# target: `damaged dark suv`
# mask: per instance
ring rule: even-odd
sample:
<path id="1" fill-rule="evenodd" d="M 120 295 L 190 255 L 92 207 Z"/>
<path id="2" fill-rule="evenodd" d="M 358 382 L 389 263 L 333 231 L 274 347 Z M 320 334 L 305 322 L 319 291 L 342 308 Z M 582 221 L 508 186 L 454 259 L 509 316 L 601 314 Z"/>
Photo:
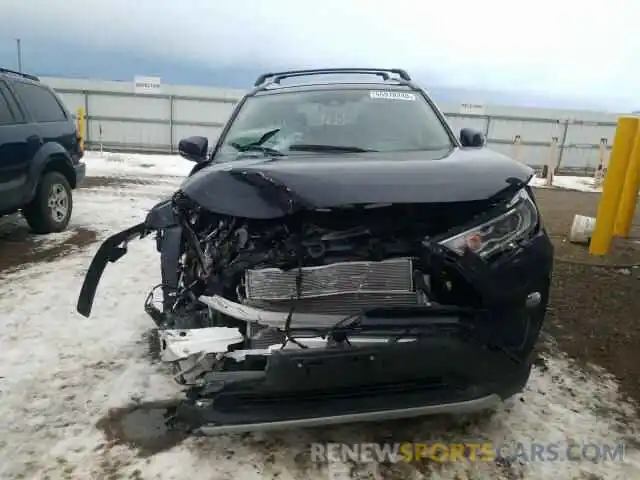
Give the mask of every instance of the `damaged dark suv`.
<path id="1" fill-rule="evenodd" d="M 206 137 L 190 137 L 179 142 L 180 154 L 196 163 L 191 173 L 173 197 L 151 209 L 145 221 L 106 240 L 91 263 L 78 302 L 78 312 L 89 317 L 98 282 L 106 265 L 125 255 L 127 242 L 154 233 L 160 255 L 161 285 L 147 297 L 146 310 L 157 324 L 163 360 L 170 362 L 187 395 L 170 416 L 175 425 L 206 433 L 397 418 L 488 409 L 523 389 L 530 375 L 531 357 L 546 312 L 554 251 L 543 226 L 529 181 L 534 172 L 528 167 L 486 148 L 483 134 L 464 128 L 457 139 L 437 106 L 403 69 L 328 69 L 264 74 L 236 107 L 210 154 Z M 337 74 L 341 80 L 315 81 L 322 76 Z M 308 76 L 308 83 L 282 81 Z"/>

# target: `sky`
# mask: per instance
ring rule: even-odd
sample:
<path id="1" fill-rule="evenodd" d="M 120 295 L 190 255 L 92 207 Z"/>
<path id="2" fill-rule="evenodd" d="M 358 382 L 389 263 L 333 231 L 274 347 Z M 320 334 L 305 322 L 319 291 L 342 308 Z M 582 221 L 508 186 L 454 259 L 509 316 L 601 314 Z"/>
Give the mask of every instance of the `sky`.
<path id="1" fill-rule="evenodd" d="M 0 0 L 0 65 L 16 68 L 15 38 L 21 38 L 24 69 L 41 74 L 70 72 L 70 76 L 98 76 L 107 78 L 162 73 L 180 83 L 201 83 L 208 73 L 224 82 L 249 86 L 256 72 L 281 68 L 332 66 L 377 66 L 405 68 L 424 84 L 442 87 L 544 95 L 560 99 L 580 99 L 636 110 L 640 108 L 640 63 L 636 54 L 640 53 L 639 0 L 612 0 L 592 3 L 569 0 L 504 1 L 500 0 L 411 1 L 351 0 L 127 0 Z"/>

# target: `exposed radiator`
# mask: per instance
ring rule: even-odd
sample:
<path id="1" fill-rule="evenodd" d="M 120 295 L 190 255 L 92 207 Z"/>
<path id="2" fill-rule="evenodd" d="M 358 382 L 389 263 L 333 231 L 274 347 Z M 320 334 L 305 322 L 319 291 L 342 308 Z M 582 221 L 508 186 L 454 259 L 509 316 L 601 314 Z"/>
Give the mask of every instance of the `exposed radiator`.
<path id="1" fill-rule="evenodd" d="M 302 279 L 300 299 L 296 301 L 295 312 L 347 314 L 355 313 L 367 307 L 380 306 L 399 306 L 416 305 L 419 301 L 413 285 L 413 259 L 403 257 L 378 262 L 372 261 L 345 262 L 316 267 L 306 267 L 302 269 Z M 251 270 L 246 271 L 246 303 L 255 307 L 273 311 L 289 311 L 292 300 L 296 298 L 296 285 L 297 269 L 286 271 L 274 268 Z"/>
<path id="2" fill-rule="evenodd" d="M 363 294 L 408 293 L 413 291 L 412 258 L 397 258 L 378 262 L 367 261 L 343 262 L 322 266 L 302 268 L 301 298 L 321 297 L 334 295 L 353 294 Z M 298 268 L 285 271 L 275 268 L 248 270 L 246 274 L 246 290 L 247 298 L 251 300 L 289 300 L 296 297 L 296 280 L 298 273 Z"/>
<path id="3" fill-rule="evenodd" d="M 405 307 L 419 305 L 419 298 L 416 293 L 404 293 L 402 294 L 390 294 L 386 295 L 374 294 L 359 295 L 355 294 L 338 295 L 329 297 L 318 298 L 302 299 L 296 302 L 295 312 L 302 313 L 319 313 L 343 315 L 355 314 L 366 308 L 377 307 Z M 250 300 L 245 302 L 247 305 L 266 310 L 288 312 L 291 307 L 292 301 L 262 301 Z"/>

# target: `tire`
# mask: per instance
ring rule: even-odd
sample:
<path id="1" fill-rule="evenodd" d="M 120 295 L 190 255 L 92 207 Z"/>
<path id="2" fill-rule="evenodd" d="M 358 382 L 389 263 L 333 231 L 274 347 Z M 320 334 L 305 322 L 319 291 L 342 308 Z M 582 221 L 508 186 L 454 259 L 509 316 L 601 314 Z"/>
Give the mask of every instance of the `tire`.
<path id="1" fill-rule="evenodd" d="M 23 214 L 32 230 L 36 233 L 43 234 L 60 232 L 65 230 L 70 220 L 73 208 L 72 190 L 66 178 L 60 172 L 48 172 L 41 178 L 37 188 L 35 197 L 29 206 L 23 210 Z"/>

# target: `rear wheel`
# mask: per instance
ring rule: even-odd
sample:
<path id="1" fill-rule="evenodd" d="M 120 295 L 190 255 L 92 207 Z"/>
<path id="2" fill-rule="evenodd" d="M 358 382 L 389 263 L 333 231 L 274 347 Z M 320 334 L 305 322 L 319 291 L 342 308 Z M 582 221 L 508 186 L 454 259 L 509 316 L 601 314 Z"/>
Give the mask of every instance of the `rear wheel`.
<path id="1" fill-rule="evenodd" d="M 28 207 L 24 209 L 23 213 L 29 225 L 34 232 L 42 234 L 60 232 L 65 230 L 70 220 L 73 208 L 72 191 L 68 181 L 61 173 L 55 172 L 48 172 L 41 179 L 36 192 L 36 196 Z"/>

